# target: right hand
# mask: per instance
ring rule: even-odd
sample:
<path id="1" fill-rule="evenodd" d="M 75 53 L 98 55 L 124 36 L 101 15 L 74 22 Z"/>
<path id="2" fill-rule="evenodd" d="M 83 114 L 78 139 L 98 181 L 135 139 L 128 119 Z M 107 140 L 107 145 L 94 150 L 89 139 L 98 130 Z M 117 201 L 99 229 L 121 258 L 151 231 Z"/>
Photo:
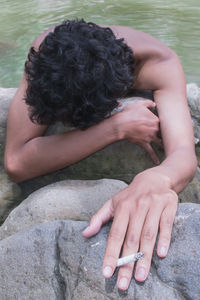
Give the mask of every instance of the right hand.
<path id="1" fill-rule="evenodd" d="M 125 139 L 132 143 L 139 145 L 146 149 L 150 156 L 152 160 L 155 164 L 159 164 L 160 162 L 156 154 L 151 145 L 151 141 L 160 146 L 162 145 L 162 140 L 158 137 L 159 127 L 159 118 L 149 109 L 154 109 L 156 105 L 153 101 L 149 100 L 143 100 L 139 101 L 135 101 L 127 106 L 119 113 L 114 116 L 118 118 L 117 122 L 120 135 L 120 139 Z"/>

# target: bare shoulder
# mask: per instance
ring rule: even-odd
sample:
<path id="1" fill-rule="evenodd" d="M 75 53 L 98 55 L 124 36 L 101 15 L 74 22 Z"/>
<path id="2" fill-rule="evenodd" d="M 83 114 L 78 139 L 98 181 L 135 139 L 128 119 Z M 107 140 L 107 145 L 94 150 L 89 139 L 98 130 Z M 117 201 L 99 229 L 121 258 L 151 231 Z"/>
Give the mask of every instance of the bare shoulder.
<path id="1" fill-rule="evenodd" d="M 132 48 L 135 55 L 138 60 L 143 60 L 156 59 L 165 59 L 172 55 L 174 53 L 172 49 L 171 49 L 161 41 L 155 37 L 148 33 L 125 26 L 121 26 L 113 25 L 115 26 L 110 26 L 117 38 L 124 38 L 125 42 Z"/>
<path id="2" fill-rule="evenodd" d="M 175 80 L 179 79 L 179 83 L 183 90 L 184 82 L 184 74 L 181 65 L 180 61 L 176 53 L 161 41 L 155 37 L 147 33 L 124 26 L 116 26 L 110 26 L 117 38 L 124 38 L 125 42 L 132 48 L 136 61 L 135 68 L 135 81 L 134 89 L 149 89 L 156 90 L 162 88 L 162 89 L 173 85 Z"/>
<path id="3" fill-rule="evenodd" d="M 35 48 L 36 49 L 38 49 L 40 45 L 48 34 L 51 32 L 53 32 L 56 26 L 53 26 L 49 28 L 37 36 L 34 40 L 31 46 Z"/>

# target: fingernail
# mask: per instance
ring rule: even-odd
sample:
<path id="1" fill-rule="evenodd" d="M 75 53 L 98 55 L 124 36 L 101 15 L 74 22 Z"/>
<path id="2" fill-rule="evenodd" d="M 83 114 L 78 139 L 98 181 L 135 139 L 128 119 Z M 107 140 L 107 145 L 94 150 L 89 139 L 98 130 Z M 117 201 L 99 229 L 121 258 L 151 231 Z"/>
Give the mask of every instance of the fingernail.
<path id="1" fill-rule="evenodd" d="M 128 287 L 128 279 L 124 277 L 122 277 L 119 282 L 118 288 L 119 287 L 121 289 L 127 289 Z"/>
<path id="2" fill-rule="evenodd" d="M 112 268 L 110 266 L 106 266 L 103 271 L 103 275 L 106 277 L 110 277 L 112 274 Z"/>
<path id="3" fill-rule="evenodd" d="M 167 254 L 167 250 L 166 247 L 162 246 L 159 251 L 159 253 L 161 256 L 165 256 Z"/>
<path id="4" fill-rule="evenodd" d="M 141 281 L 145 279 L 146 272 L 144 268 L 139 268 L 137 271 L 135 276 L 137 280 L 141 280 Z"/>

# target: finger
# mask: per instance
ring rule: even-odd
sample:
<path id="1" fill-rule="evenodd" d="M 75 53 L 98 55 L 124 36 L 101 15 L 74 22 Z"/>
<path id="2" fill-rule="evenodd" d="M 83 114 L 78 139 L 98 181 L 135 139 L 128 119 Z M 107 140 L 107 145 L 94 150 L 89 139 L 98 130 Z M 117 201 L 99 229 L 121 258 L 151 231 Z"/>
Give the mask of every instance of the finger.
<path id="1" fill-rule="evenodd" d="M 129 220 L 129 209 L 126 204 L 124 206 L 124 202 L 120 202 L 122 203 L 119 203 L 116 209 L 114 218 L 113 223 L 110 230 L 108 238 L 107 245 L 104 258 L 103 267 L 103 273 L 104 277 L 108 278 L 111 277 L 116 267 L 117 262 L 124 239 L 126 232 Z"/>
<path id="2" fill-rule="evenodd" d="M 152 160 L 156 165 L 160 164 L 159 158 L 158 157 L 154 150 L 150 144 L 145 144 L 144 147 L 149 154 Z"/>
<path id="3" fill-rule="evenodd" d="M 145 218 L 145 217 L 147 213 L 147 206 L 143 205 L 140 206 L 138 210 L 134 212 L 134 214 L 131 218 L 130 222 L 126 236 L 123 248 L 123 252 L 122 256 L 127 256 L 135 253 L 138 252 L 139 244 L 140 237 Z M 117 282 L 118 288 L 124 290 L 128 289 L 132 275 L 134 266 L 134 262 L 133 262 L 120 267 L 118 274 L 118 278 Z"/>
<path id="4" fill-rule="evenodd" d="M 156 103 L 150 100 L 144 100 L 143 102 L 146 107 L 149 108 L 155 108 L 156 107 Z"/>
<path id="5" fill-rule="evenodd" d="M 160 217 L 161 213 L 162 213 L 162 209 L 157 206 L 156 209 L 152 210 L 149 211 L 146 217 L 145 224 L 144 224 L 141 236 L 140 245 L 140 252 L 144 253 L 144 256 L 137 263 L 135 275 L 135 279 L 138 281 L 143 282 L 147 278 L 150 268 L 153 251 L 157 235 Z"/>
<path id="6" fill-rule="evenodd" d="M 103 206 L 96 214 L 92 216 L 89 226 L 82 232 L 82 235 L 87 238 L 88 238 L 98 233 L 102 226 L 104 224 L 110 220 L 113 216 L 112 201 L 111 199 L 107 201 Z"/>
<path id="7" fill-rule="evenodd" d="M 167 206 L 164 210 L 161 216 L 160 223 L 160 231 L 158 244 L 157 249 L 157 255 L 161 257 L 165 257 L 167 254 L 170 244 L 172 229 L 177 207 L 177 206 L 172 205 L 174 206 Z"/>
<path id="8" fill-rule="evenodd" d="M 153 139 L 153 142 L 158 145 L 158 146 L 163 148 L 163 146 L 162 139 L 158 137 L 155 136 Z"/>

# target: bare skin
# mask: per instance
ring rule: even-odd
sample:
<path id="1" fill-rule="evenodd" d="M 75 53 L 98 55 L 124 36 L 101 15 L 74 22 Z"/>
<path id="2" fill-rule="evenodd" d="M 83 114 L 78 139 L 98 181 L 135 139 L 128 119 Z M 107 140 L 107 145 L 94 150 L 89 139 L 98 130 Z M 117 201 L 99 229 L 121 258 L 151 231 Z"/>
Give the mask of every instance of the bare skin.
<path id="1" fill-rule="evenodd" d="M 135 275 L 136 280 L 143 281 L 147 278 L 151 263 L 152 254 L 158 230 L 160 228 L 160 235 L 157 250 L 157 254 L 161 257 L 165 257 L 169 248 L 173 223 L 177 208 L 178 199 L 177 193 L 181 192 L 194 176 L 197 164 L 194 149 L 194 143 L 192 125 L 186 98 L 185 79 L 182 67 L 176 54 L 158 40 L 147 34 L 126 27 L 116 26 L 110 26 L 117 37 L 124 37 L 127 44 L 133 49 L 136 59 L 136 84 L 135 89 L 153 89 L 159 120 L 148 108 L 153 108 L 155 104 L 151 101 L 132 104 L 121 112 L 84 131 L 76 130 L 63 134 L 45 137 L 43 135 L 47 127 L 31 123 L 28 114 L 28 109 L 23 99 L 27 85 L 24 77 L 11 105 L 8 118 L 7 139 L 5 157 L 5 167 L 8 173 L 14 181 L 19 182 L 43 174 L 65 167 L 116 141 L 125 139 L 143 146 L 149 153 L 154 161 L 158 163 L 156 156 L 151 146 L 151 141 L 159 143 L 157 136 L 160 120 L 160 125 L 166 158 L 161 164 L 146 170 L 137 175 L 129 186 L 108 200 L 100 210 L 93 216 L 89 225 L 83 233 L 84 237 L 90 237 L 98 232 L 103 224 L 113 217 L 113 221 L 109 235 L 103 265 L 103 275 L 107 278 L 112 276 L 122 247 L 123 247 L 123 256 L 139 251 L 144 252 L 144 257 L 137 263 Z M 123 290 L 128 288 L 132 276 L 133 268 L 133 263 L 120 267 L 117 283 L 118 287 Z M 48 31 L 38 37 L 32 44 L 37 48 L 47 33 L 53 30 L 51 27 Z"/>

